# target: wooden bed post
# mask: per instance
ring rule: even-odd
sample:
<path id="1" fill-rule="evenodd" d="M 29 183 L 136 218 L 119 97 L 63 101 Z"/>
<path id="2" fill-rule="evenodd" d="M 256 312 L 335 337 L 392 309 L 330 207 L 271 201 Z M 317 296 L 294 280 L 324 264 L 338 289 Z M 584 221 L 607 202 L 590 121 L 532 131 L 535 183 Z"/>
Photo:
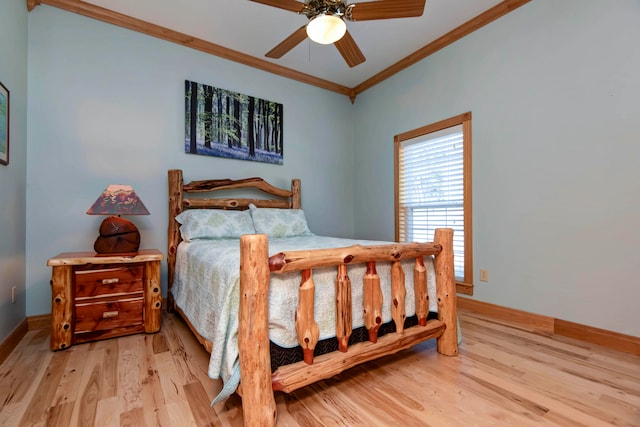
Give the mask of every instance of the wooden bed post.
<path id="1" fill-rule="evenodd" d="M 380 278 L 377 272 L 375 260 L 367 262 L 367 269 L 363 279 L 363 300 L 364 322 L 369 335 L 369 341 L 373 343 L 377 343 L 379 329 L 382 323 L 382 310 L 383 298 L 380 283 Z"/>
<path id="2" fill-rule="evenodd" d="M 268 237 L 262 233 L 255 235 L 243 235 L 240 239 L 240 297 L 238 341 L 242 391 L 242 406 L 245 426 L 275 426 L 276 418 L 276 406 L 272 386 L 268 318 L 268 301 L 270 274 L 268 262 Z"/>
<path id="3" fill-rule="evenodd" d="M 300 194 L 301 187 L 301 183 L 300 179 L 292 179 L 291 188 L 291 209 L 302 209 L 301 202 L 301 192 Z"/>
<path id="4" fill-rule="evenodd" d="M 313 280 L 311 269 L 302 270 L 302 278 L 299 290 L 299 302 L 296 312 L 295 321 L 298 341 L 303 350 L 304 361 L 308 364 L 313 364 L 314 350 L 319 338 L 319 327 L 314 318 L 314 302 L 315 284 Z"/>
<path id="5" fill-rule="evenodd" d="M 392 318 L 396 326 L 396 333 L 403 333 L 406 316 L 405 299 L 406 295 L 405 280 L 405 275 L 400 261 L 393 262 L 391 270 L 392 302 L 391 306 Z"/>
<path id="6" fill-rule="evenodd" d="M 347 352 L 349 339 L 352 333 L 352 293 L 351 282 L 347 270 L 346 264 L 339 264 L 336 280 L 336 337 L 338 341 L 339 351 L 343 352 Z"/>
<path id="7" fill-rule="evenodd" d="M 173 284 L 177 250 L 178 245 L 181 239 L 179 228 L 179 224 L 174 218 L 183 211 L 183 177 L 182 170 L 174 169 L 168 171 L 169 200 L 168 219 L 168 245 L 167 254 L 168 276 L 168 290 L 167 311 L 173 311 L 174 307 L 173 297 L 170 291 Z"/>
<path id="8" fill-rule="evenodd" d="M 453 259 L 453 229 L 447 228 L 440 228 L 435 230 L 434 243 L 441 245 L 442 251 L 435 258 L 434 263 L 436 275 L 438 307 L 438 318 L 445 323 L 446 328 L 442 336 L 437 339 L 437 349 L 439 353 L 449 356 L 458 356 L 457 328 L 457 301 Z"/>
<path id="9" fill-rule="evenodd" d="M 427 321 L 429 309 L 429 299 L 426 276 L 426 269 L 422 255 L 415 258 L 414 271 L 415 306 L 416 315 L 418 319 L 418 324 L 421 326 L 427 326 Z"/>

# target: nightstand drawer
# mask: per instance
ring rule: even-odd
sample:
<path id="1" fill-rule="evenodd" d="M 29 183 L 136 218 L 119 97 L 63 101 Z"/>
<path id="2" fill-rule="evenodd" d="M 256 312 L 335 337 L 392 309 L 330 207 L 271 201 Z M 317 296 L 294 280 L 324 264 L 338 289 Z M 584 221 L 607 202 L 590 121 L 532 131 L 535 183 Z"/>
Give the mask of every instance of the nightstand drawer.
<path id="1" fill-rule="evenodd" d="M 135 292 L 139 292 L 143 290 L 143 283 L 144 269 L 142 265 L 136 265 L 134 266 L 119 266 L 110 268 L 96 269 L 80 269 L 75 271 L 75 297 L 79 299 L 104 295 L 117 294 L 125 294 Z"/>
<path id="2" fill-rule="evenodd" d="M 139 297 L 122 300 L 112 301 L 95 301 L 88 303 L 77 303 L 75 306 L 75 333 L 79 333 L 86 332 L 138 325 L 143 324 L 143 297 L 141 293 Z"/>

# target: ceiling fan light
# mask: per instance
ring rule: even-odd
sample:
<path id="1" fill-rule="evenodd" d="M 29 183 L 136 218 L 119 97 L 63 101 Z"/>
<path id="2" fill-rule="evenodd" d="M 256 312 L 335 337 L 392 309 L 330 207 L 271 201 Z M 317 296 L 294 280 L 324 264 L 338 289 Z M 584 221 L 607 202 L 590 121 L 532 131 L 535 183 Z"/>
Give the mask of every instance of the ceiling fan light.
<path id="1" fill-rule="evenodd" d="M 308 37 L 313 41 L 322 44 L 331 44 L 341 39 L 346 32 L 346 24 L 341 17 L 331 15 L 322 14 L 311 19 L 307 25 L 306 29 Z"/>

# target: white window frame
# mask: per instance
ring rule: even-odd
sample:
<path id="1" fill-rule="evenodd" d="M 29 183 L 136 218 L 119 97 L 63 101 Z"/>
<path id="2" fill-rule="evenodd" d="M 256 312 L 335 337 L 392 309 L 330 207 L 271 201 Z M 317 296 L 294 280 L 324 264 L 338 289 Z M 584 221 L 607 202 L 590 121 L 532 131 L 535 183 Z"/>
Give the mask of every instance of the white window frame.
<path id="1" fill-rule="evenodd" d="M 457 292 L 466 294 L 473 295 L 473 265 L 472 230 L 471 159 L 472 148 L 471 141 L 471 111 L 463 114 L 394 136 L 394 168 L 395 224 L 395 240 L 401 242 L 401 209 L 407 209 L 400 204 L 401 196 L 401 173 L 400 156 L 403 144 L 411 140 L 429 140 L 445 130 L 459 126 L 462 130 L 463 152 L 463 203 L 464 210 L 463 217 L 464 226 L 463 240 L 463 276 L 456 276 Z"/>

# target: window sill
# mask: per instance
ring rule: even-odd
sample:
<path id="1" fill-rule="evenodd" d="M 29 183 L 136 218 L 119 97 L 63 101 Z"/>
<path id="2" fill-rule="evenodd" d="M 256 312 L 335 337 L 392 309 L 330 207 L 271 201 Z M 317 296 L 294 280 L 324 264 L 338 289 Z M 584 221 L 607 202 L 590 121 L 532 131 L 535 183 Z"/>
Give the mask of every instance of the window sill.
<path id="1" fill-rule="evenodd" d="M 473 293 L 474 285 L 472 284 L 460 282 L 456 282 L 456 289 L 457 293 L 462 294 L 469 295 L 473 295 Z"/>

